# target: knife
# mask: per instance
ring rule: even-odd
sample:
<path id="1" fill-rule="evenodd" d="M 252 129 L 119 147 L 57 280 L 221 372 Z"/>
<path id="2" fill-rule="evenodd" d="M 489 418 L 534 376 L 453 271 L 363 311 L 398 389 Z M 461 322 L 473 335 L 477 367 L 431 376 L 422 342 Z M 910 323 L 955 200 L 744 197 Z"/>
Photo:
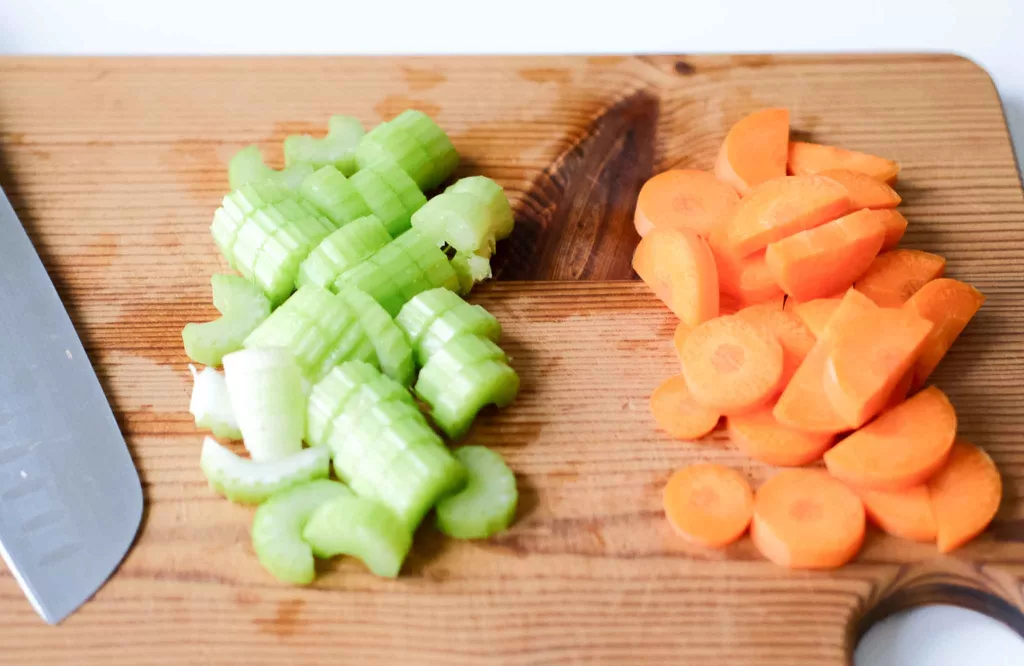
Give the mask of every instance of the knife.
<path id="1" fill-rule="evenodd" d="M 131 544 L 141 522 L 143 499 L 140 481 L 126 444 L 82 344 L 52 282 L 5 194 L 0 188 L 0 383 L 0 553 L 33 607 L 46 622 L 55 625 L 90 598 L 118 566 Z"/>

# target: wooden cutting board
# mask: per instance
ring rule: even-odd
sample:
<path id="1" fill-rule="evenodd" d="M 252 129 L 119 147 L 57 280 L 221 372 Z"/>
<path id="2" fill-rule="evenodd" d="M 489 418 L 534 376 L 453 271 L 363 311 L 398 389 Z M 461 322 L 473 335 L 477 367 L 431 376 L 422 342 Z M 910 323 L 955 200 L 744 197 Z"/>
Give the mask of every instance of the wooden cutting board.
<path id="1" fill-rule="evenodd" d="M 0 574 L 0 662 L 14 664 L 679 664 L 843 664 L 864 627 L 894 610 L 921 603 L 951 602 L 982 610 L 1024 632 L 1024 411 L 1024 202 L 999 101 L 989 76 L 969 61 L 951 56 L 659 57 L 523 58 L 0 59 L 0 177 L 69 308 L 113 405 L 143 479 L 148 507 L 137 543 L 110 583 L 57 630 L 37 619 L 7 571 Z M 522 503 L 515 527 L 490 541 L 459 544 L 424 526 L 399 581 L 375 580 L 355 561 L 326 562 L 316 583 L 305 590 L 278 584 L 259 567 L 249 543 L 250 509 L 229 504 L 209 491 L 197 466 L 200 439 L 186 410 L 191 385 L 179 333 L 185 322 L 211 318 L 208 278 L 222 266 L 206 228 L 226 186 L 226 162 L 236 149 L 254 141 L 276 162 L 286 134 L 321 131 L 329 113 L 354 114 L 370 125 L 411 106 L 429 112 L 450 134 L 464 158 L 459 175 L 486 173 L 507 187 L 516 208 L 517 228 L 496 259 L 500 281 L 478 289 L 473 298 L 499 316 L 524 389 L 514 407 L 480 419 L 468 440 L 498 448 L 518 475 Z M 639 183 L 652 174 L 674 166 L 708 168 L 729 125 L 767 104 L 790 107 L 795 129 L 818 141 L 892 156 L 905 167 L 898 185 L 910 225 L 905 244 L 947 255 L 950 275 L 973 282 L 989 300 L 942 366 L 936 380 L 959 409 L 962 434 L 988 449 L 1004 475 L 1006 500 L 990 532 L 953 555 L 872 532 L 856 562 L 832 573 L 792 573 L 765 562 L 746 539 L 720 553 L 689 546 L 672 534 L 660 511 L 660 491 L 672 469 L 710 459 L 734 466 L 758 484 L 774 472 L 731 449 L 723 433 L 699 445 L 674 441 L 657 432 L 646 407 L 651 388 L 676 369 L 669 339 L 676 321 L 631 274 L 632 212 Z"/>

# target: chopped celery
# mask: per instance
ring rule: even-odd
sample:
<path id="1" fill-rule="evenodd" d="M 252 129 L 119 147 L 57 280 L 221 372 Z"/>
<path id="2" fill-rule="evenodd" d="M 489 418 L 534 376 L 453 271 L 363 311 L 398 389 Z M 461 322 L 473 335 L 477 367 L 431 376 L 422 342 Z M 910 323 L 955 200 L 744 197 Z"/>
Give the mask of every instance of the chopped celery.
<path id="1" fill-rule="evenodd" d="M 197 428 L 210 429 L 217 438 L 240 439 L 241 433 L 232 409 L 224 376 L 212 367 L 207 367 L 200 372 L 190 364 L 189 368 L 194 381 L 189 410 L 194 417 Z"/>
<path id="2" fill-rule="evenodd" d="M 304 381 L 299 367 L 288 350 L 279 348 L 246 349 L 226 355 L 223 360 L 226 380 L 230 401 L 247 449 L 254 461 L 271 461 L 284 458 L 301 450 L 303 436 L 305 431 L 306 397 Z"/>
<path id="3" fill-rule="evenodd" d="M 476 284 L 492 277 L 493 275 L 489 258 L 474 254 L 457 252 L 450 262 L 453 269 L 458 277 L 460 286 L 459 294 L 468 294 Z"/>
<path id="4" fill-rule="evenodd" d="M 221 205 L 215 213 L 210 229 L 215 242 L 225 258 L 234 266 L 233 252 L 238 230 L 252 213 L 268 206 L 295 197 L 292 193 L 285 189 L 268 182 L 258 182 L 243 185 L 224 197 Z"/>
<path id="5" fill-rule="evenodd" d="M 475 176 L 459 179 L 445 191 L 456 193 L 467 193 L 475 195 L 483 201 L 489 209 L 494 232 L 497 240 L 502 240 L 510 235 L 514 226 L 514 219 L 511 207 L 502 187 L 492 179 L 482 176 Z"/>
<path id="6" fill-rule="evenodd" d="M 184 347 L 189 358 L 204 365 L 219 366 L 225 354 L 241 349 L 243 340 L 254 329 L 270 314 L 270 303 L 257 287 L 243 278 L 230 275 L 214 275 L 211 279 L 214 305 L 223 315 L 216 320 L 204 323 L 188 323 L 182 331 Z"/>
<path id="7" fill-rule="evenodd" d="M 329 164 L 348 176 L 356 171 L 355 150 L 365 132 L 362 123 L 356 118 L 338 115 L 330 118 L 327 135 L 321 140 L 308 135 L 289 135 L 284 142 L 285 166 L 296 164 L 308 164 L 316 170 Z"/>
<path id="8" fill-rule="evenodd" d="M 518 496 L 515 476 L 498 454 L 483 446 L 466 446 L 455 450 L 452 455 L 467 469 L 467 482 L 462 490 L 441 500 L 436 507 L 437 526 L 444 533 L 457 539 L 479 539 L 486 538 L 507 528 L 512 521 L 516 511 Z"/>
<path id="9" fill-rule="evenodd" d="M 458 252 L 471 253 L 489 257 L 494 251 L 496 242 L 495 227 L 490 208 L 483 199 L 474 194 L 463 192 L 454 192 L 449 190 L 433 198 L 410 218 L 412 226 L 429 236 L 439 245 L 446 244 L 452 247 Z"/>
<path id="10" fill-rule="evenodd" d="M 250 145 L 237 152 L 230 161 L 228 171 L 229 186 L 233 190 L 249 183 L 268 182 L 293 191 L 297 189 L 303 180 L 313 171 L 312 167 L 306 164 L 298 164 L 279 171 L 273 169 L 266 165 L 258 146 Z"/>
<path id="11" fill-rule="evenodd" d="M 356 288 L 349 288 L 340 292 L 341 297 L 357 315 L 360 326 L 374 347 L 379 364 L 384 374 L 405 386 L 411 385 L 415 372 L 415 366 L 412 349 L 402 330 L 397 326 L 391 316 L 370 296 Z"/>
<path id="12" fill-rule="evenodd" d="M 264 318 L 270 314 L 271 304 L 261 290 L 251 282 L 242 277 L 228 274 L 216 274 L 211 277 L 211 283 L 214 307 L 222 314 L 229 315 L 236 313 L 251 313 L 255 316 L 262 315 Z"/>
<path id="13" fill-rule="evenodd" d="M 427 199 L 414 180 L 394 163 L 384 162 L 367 167 L 378 174 L 381 178 L 396 194 L 410 216 L 426 203 Z"/>
<path id="14" fill-rule="evenodd" d="M 367 169 L 360 169 L 348 180 L 363 199 L 374 215 L 379 218 L 392 237 L 397 237 L 410 227 L 410 221 L 412 212 L 407 210 L 399 196 L 375 170 Z"/>
<path id="15" fill-rule="evenodd" d="M 310 584 L 315 578 L 315 567 L 312 549 L 302 538 L 302 531 L 314 511 L 327 502 L 340 497 L 351 496 L 351 491 L 342 483 L 326 479 L 319 479 L 298 485 L 274 494 L 256 509 L 252 526 L 252 544 L 257 557 L 263 567 L 276 578 L 284 582 L 299 584 Z"/>
<path id="16" fill-rule="evenodd" d="M 405 332 L 408 339 L 414 348 L 418 347 L 420 340 L 430 325 L 437 317 L 465 301 L 452 291 L 443 287 L 428 290 L 418 294 L 407 302 L 395 318 L 395 322 Z"/>
<path id="17" fill-rule="evenodd" d="M 302 532 L 302 539 L 310 545 L 315 556 L 324 558 L 342 554 L 358 558 L 377 576 L 396 578 L 412 543 L 412 534 L 410 529 L 399 521 L 386 506 L 367 498 L 348 496 L 341 496 L 328 501 L 317 508 L 309 518 Z"/>
<path id="18" fill-rule="evenodd" d="M 200 464 L 202 470 L 212 488 L 233 502 L 254 504 L 262 502 L 275 493 L 295 485 L 328 476 L 330 469 L 330 453 L 325 447 L 302 449 L 285 457 L 268 462 L 261 462 L 241 457 L 221 445 L 213 437 L 206 436 L 203 442 Z"/>
<path id="19" fill-rule="evenodd" d="M 299 189 L 299 195 L 312 204 L 337 226 L 341 227 L 353 220 L 372 214 L 370 208 L 351 182 L 334 166 L 328 165 L 320 168 L 306 179 Z"/>
<path id="20" fill-rule="evenodd" d="M 429 116 L 420 111 L 411 109 L 403 112 L 388 123 L 396 128 L 401 128 L 424 148 L 431 160 L 432 168 L 431 178 L 421 186 L 422 191 L 428 191 L 438 186 L 454 172 L 459 162 L 459 156 L 455 148 L 446 134 Z"/>
<path id="21" fill-rule="evenodd" d="M 494 342 L 500 338 L 501 330 L 499 321 L 481 306 L 469 304 L 456 294 L 444 289 L 435 289 L 420 293 L 403 306 L 395 321 L 406 333 L 416 352 L 418 361 L 422 366 L 436 352 L 457 336 L 466 335 L 480 336 Z M 468 341 L 470 348 L 476 349 L 485 342 Z M 503 357 L 502 351 L 495 346 L 485 348 L 490 352 L 497 351 Z M 473 360 L 484 360 L 482 356 Z"/>
<path id="22" fill-rule="evenodd" d="M 311 285 L 328 288 L 342 272 L 364 260 L 391 241 L 391 237 L 379 219 L 371 214 L 349 222 L 325 238 L 318 244 L 301 264 L 296 280 L 296 287 Z"/>
<path id="23" fill-rule="evenodd" d="M 360 169 L 390 164 L 407 174 L 415 183 L 418 190 L 427 189 L 427 185 L 433 182 L 434 170 L 433 161 L 423 146 L 409 133 L 404 129 L 387 123 L 382 123 L 369 132 L 361 141 L 356 151 L 356 162 Z"/>

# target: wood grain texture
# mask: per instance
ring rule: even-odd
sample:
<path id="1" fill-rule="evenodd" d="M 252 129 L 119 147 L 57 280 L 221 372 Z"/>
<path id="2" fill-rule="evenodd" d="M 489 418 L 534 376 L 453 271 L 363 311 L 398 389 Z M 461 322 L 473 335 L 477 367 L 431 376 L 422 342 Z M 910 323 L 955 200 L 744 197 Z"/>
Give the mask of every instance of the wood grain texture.
<path id="1" fill-rule="evenodd" d="M 0 178 L 59 288 L 108 393 L 143 479 L 148 509 L 137 544 L 109 584 L 58 630 L 41 624 L 7 572 L 0 573 L 0 663 L 11 664 L 678 664 L 846 664 L 859 631 L 891 611 L 921 602 L 952 601 L 987 611 L 1024 633 L 1024 414 L 1024 306 L 1024 203 L 998 98 L 989 78 L 969 61 L 949 56 L 767 57 L 663 57 L 411 59 L 0 59 Z M 206 227 L 226 187 L 225 163 L 235 150 L 254 141 L 275 161 L 284 135 L 319 131 L 329 113 L 353 114 L 372 124 L 410 106 L 436 116 L 464 156 L 461 174 L 484 173 L 508 187 L 518 223 L 496 262 L 501 279 L 473 296 L 498 316 L 524 389 L 513 408 L 481 418 L 468 440 L 497 447 L 517 473 L 522 493 L 521 513 L 512 531 L 483 543 L 456 543 L 424 527 L 399 581 L 374 580 L 352 561 L 325 563 L 316 585 L 304 590 L 279 585 L 260 569 L 249 544 L 250 509 L 231 505 L 208 491 L 197 465 L 200 441 L 186 410 L 190 383 L 178 332 L 187 321 L 210 318 L 208 277 L 221 266 Z M 675 319 L 632 278 L 628 260 L 636 240 L 631 221 L 634 197 L 644 177 L 672 166 L 708 168 L 729 125 L 765 104 L 789 106 L 795 127 L 817 140 L 892 156 L 905 166 L 898 186 L 910 224 L 906 244 L 947 255 L 951 275 L 974 282 L 990 299 L 937 373 L 961 415 L 962 434 L 988 449 L 1003 472 L 1007 497 L 991 531 L 953 556 L 871 532 L 858 560 L 836 573 L 790 573 L 763 561 L 746 539 L 719 553 L 688 546 L 673 535 L 659 512 L 661 486 L 675 467 L 708 458 L 734 466 L 758 484 L 773 471 L 735 452 L 721 433 L 701 445 L 675 442 L 656 432 L 646 404 L 652 387 L 676 369 L 670 341 Z"/>

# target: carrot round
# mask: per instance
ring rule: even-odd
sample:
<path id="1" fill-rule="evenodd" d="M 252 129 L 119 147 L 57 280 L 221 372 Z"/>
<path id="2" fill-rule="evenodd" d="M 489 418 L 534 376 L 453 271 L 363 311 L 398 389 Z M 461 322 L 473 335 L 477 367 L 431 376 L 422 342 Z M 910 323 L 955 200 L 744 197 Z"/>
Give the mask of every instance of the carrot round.
<path id="1" fill-rule="evenodd" d="M 834 313 L 840 302 L 840 298 L 821 298 L 802 302 L 796 302 L 791 311 L 806 325 L 816 338 L 822 337 L 824 333 L 826 324 Z M 789 300 L 787 300 L 787 309 L 789 309 Z"/>
<path id="2" fill-rule="evenodd" d="M 900 195 L 885 182 L 864 173 L 847 169 L 828 169 L 818 174 L 836 180 L 846 188 L 849 194 L 852 208 L 857 209 L 889 209 L 894 208 L 902 202 Z"/>
<path id="3" fill-rule="evenodd" d="M 819 176 L 792 176 L 766 181 L 753 189 L 735 208 L 731 219 L 713 231 L 710 241 L 718 252 L 727 252 L 738 257 L 744 257 L 764 248 L 769 244 L 798 232 L 815 227 L 841 216 L 850 210 L 849 197 L 844 187 L 834 180 Z"/>
<path id="4" fill-rule="evenodd" d="M 782 300 L 784 294 L 769 269 L 765 259 L 765 253 L 761 251 L 740 259 L 726 252 L 714 253 L 718 271 L 720 288 L 722 292 L 727 294 L 743 304 L 756 304 Z"/>
<path id="5" fill-rule="evenodd" d="M 964 440 L 958 440 L 953 446 L 947 464 L 927 484 L 937 526 L 937 545 L 940 552 L 947 553 L 957 548 L 981 533 L 989 524 L 997 512 L 1002 496 L 1002 482 L 997 468 L 986 452 Z"/>
<path id="6" fill-rule="evenodd" d="M 722 547 L 738 539 L 746 530 L 751 520 L 754 499 L 749 483 L 736 471 L 718 464 L 696 464 L 677 470 L 669 479 L 663 492 L 663 507 L 670 525 L 685 539 L 710 547 Z"/>
<path id="7" fill-rule="evenodd" d="M 773 304 L 762 304 L 747 307 L 737 312 L 736 316 L 764 329 L 778 341 L 783 351 L 783 369 L 780 384 L 784 388 L 815 344 L 815 337 L 802 321 L 790 312 L 781 310 Z"/>
<path id="8" fill-rule="evenodd" d="M 904 490 L 894 491 L 884 491 L 853 488 L 862 500 L 868 517 L 884 531 L 895 536 L 921 542 L 935 542 L 937 534 L 937 528 L 927 485 L 918 485 Z"/>
<path id="9" fill-rule="evenodd" d="M 957 420 L 955 412 L 947 397 L 934 385 L 922 391 L 894 408 L 882 413 L 877 419 L 850 435 L 824 454 L 825 464 L 831 474 L 845 482 L 858 487 L 881 490 L 902 490 L 925 482 L 945 463 L 956 434 Z"/>
<path id="10" fill-rule="evenodd" d="M 797 233 L 768 245 L 765 257 L 768 268 L 776 283 L 789 295 L 802 301 L 828 296 L 851 286 L 856 278 L 863 274 L 880 250 L 885 237 L 885 229 L 870 210 L 861 210 L 808 230 Z"/>
<path id="11" fill-rule="evenodd" d="M 755 495 L 751 534 L 753 543 L 766 558 L 779 565 L 795 569 L 829 569 L 841 566 L 853 558 L 861 547 L 865 531 L 865 512 L 861 501 L 854 492 L 821 470 L 794 469 L 780 472 L 762 485 Z"/>
<path id="12" fill-rule="evenodd" d="M 910 368 L 896 384 L 891 391 L 886 401 L 884 409 L 890 409 L 900 404 L 906 399 L 910 392 L 912 387 L 912 383 L 914 375 L 913 368 Z"/>
<path id="13" fill-rule="evenodd" d="M 872 155 L 835 147 L 805 142 L 792 141 L 789 146 L 788 172 L 795 175 L 804 175 L 817 174 L 829 170 L 842 169 L 863 173 L 883 182 L 891 184 L 897 177 L 900 169 L 899 164 L 891 160 Z"/>
<path id="14" fill-rule="evenodd" d="M 816 433 L 794 429 L 779 423 L 772 414 L 772 409 L 767 407 L 749 413 L 727 417 L 727 428 L 731 439 L 738 449 L 753 459 L 769 464 L 784 466 L 801 466 L 818 460 L 831 445 L 833 438 L 831 434 Z"/>
<path id="15" fill-rule="evenodd" d="M 635 226 L 640 236 L 646 236 L 653 228 L 687 228 L 706 238 L 716 226 L 726 220 L 732 208 L 739 199 L 734 189 L 706 171 L 694 170 L 669 170 L 652 177 L 641 188 L 634 217 Z"/>
<path id="16" fill-rule="evenodd" d="M 700 405 L 693 400 L 685 380 L 680 374 L 664 380 L 652 393 L 650 403 L 652 413 L 659 427 L 671 436 L 677 439 L 687 440 L 698 439 L 714 429 L 720 418 L 718 413 Z"/>
<path id="17" fill-rule="evenodd" d="M 766 108 L 755 112 L 738 121 L 729 131 L 720 149 L 715 166 L 715 174 L 722 181 L 732 186 L 745 197 L 752 188 L 766 181 L 786 175 L 789 138 L 789 110 L 782 108 Z"/>
<path id="18" fill-rule="evenodd" d="M 908 226 L 908 221 L 902 214 L 895 210 L 890 209 L 874 211 L 876 217 L 886 230 L 886 234 L 882 249 L 884 251 L 890 250 L 896 247 L 904 235 Z"/>
<path id="19" fill-rule="evenodd" d="M 894 308 L 900 307 L 915 293 L 928 282 L 942 276 L 945 268 L 945 258 L 924 251 L 908 249 L 895 249 L 878 255 L 863 274 L 856 280 L 855 288 L 866 295 L 879 306 Z"/>
<path id="20" fill-rule="evenodd" d="M 681 352 L 683 343 L 692 329 L 685 322 L 680 322 L 675 329 L 673 336 L 673 345 L 676 352 L 677 356 L 681 357 Z"/>
<path id="21" fill-rule="evenodd" d="M 976 289 L 968 284 L 948 278 L 938 278 L 927 283 L 906 301 L 903 307 L 932 322 L 934 326 L 928 336 L 914 365 L 912 386 L 917 387 L 922 386 L 971 319 L 984 303 L 985 297 Z"/>
<path id="22" fill-rule="evenodd" d="M 770 333 L 735 316 L 727 316 L 710 320 L 693 329 L 684 341 L 681 353 L 682 372 L 696 402 L 724 414 L 740 413 L 760 406 L 778 390 L 783 368 L 783 353 L 780 344 Z"/>
<path id="23" fill-rule="evenodd" d="M 832 347 L 826 371 L 825 390 L 834 408 L 852 429 L 859 427 L 881 411 L 896 385 L 915 362 L 933 326 L 931 322 L 909 311 L 885 308 L 879 308 L 873 312 L 863 315 L 831 334 Z"/>
<path id="24" fill-rule="evenodd" d="M 643 280 L 666 305 L 684 322 L 691 326 L 695 326 L 719 314 L 719 292 L 717 272 L 714 258 L 706 242 L 690 229 L 655 229 L 642 238 L 637 247 L 632 260 L 633 268 Z"/>

